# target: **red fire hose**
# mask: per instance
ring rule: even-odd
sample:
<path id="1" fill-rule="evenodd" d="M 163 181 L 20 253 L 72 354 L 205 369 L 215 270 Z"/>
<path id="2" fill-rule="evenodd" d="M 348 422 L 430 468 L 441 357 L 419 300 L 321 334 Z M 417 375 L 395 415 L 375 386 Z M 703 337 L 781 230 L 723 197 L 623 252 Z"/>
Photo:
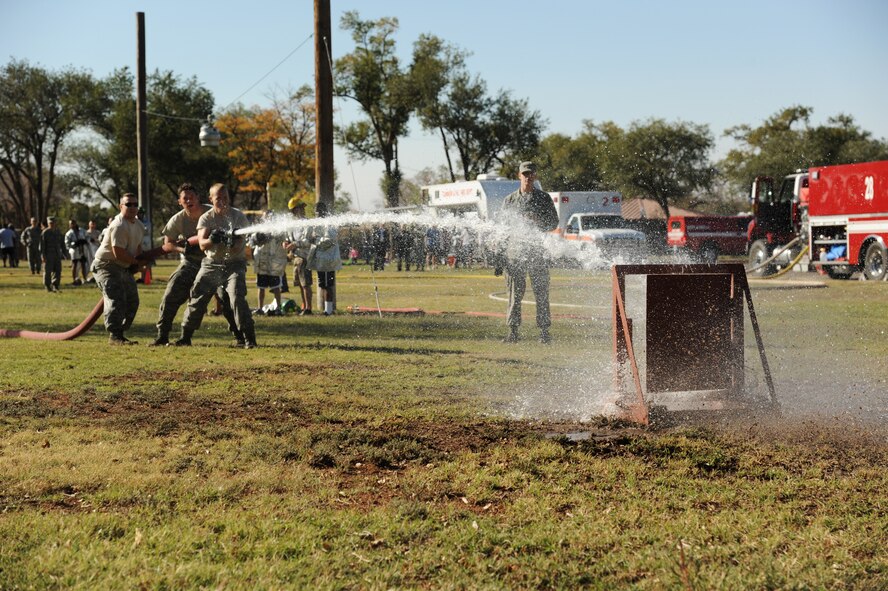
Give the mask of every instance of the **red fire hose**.
<path id="1" fill-rule="evenodd" d="M 88 316 L 76 327 L 65 332 L 39 332 L 26 330 L 0 329 L 0 338 L 21 338 L 35 340 L 63 341 L 77 338 L 87 332 L 101 315 L 104 308 L 104 297 L 98 302 Z M 138 259 L 145 261 L 151 261 L 166 253 L 161 246 L 139 255 Z M 198 244 L 196 235 L 187 241 L 191 244 Z"/>

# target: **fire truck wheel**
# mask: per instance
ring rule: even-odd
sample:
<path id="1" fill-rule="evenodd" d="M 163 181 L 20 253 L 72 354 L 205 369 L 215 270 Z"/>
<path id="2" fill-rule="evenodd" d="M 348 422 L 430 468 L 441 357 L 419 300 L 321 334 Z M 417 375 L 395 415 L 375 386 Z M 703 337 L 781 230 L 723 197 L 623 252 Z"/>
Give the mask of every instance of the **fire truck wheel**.
<path id="1" fill-rule="evenodd" d="M 882 280 L 886 278 L 886 264 L 888 264 L 888 254 L 885 247 L 881 244 L 877 242 L 873 242 L 867 249 L 864 259 L 863 271 L 866 279 L 876 281 Z"/>
<path id="2" fill-rule="evenodd" d="M 771 256 L 772 252 L 768 244 L 763 240 L 757 240 L 750 246 L 749 253 L 749 267 L 755 269 L 751 274 L 757 276 L 766 276 L 774 274 L 776 269 L 772 263 L 759 268 L 758 267 Z"/>

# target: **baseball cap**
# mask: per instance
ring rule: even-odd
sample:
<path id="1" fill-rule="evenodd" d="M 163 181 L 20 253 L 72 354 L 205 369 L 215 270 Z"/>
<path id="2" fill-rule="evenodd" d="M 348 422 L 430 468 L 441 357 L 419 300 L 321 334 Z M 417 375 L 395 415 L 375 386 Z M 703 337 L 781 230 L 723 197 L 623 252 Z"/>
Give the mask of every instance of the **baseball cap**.
<path id="1" fill-rule="evenodd" d="M 288 205 L 288 209 L 306 208 L 306 204 L 302 201 L 300 199 L 298 196 L 294 196 L 289 200 Z"/>
<path id="2" fill-rule="evenodd" d="M 525 161 L 520 163 L 519 168 L 519 173 L 531 172 L 536 173 L 536 164 L 531 161 Z"/>

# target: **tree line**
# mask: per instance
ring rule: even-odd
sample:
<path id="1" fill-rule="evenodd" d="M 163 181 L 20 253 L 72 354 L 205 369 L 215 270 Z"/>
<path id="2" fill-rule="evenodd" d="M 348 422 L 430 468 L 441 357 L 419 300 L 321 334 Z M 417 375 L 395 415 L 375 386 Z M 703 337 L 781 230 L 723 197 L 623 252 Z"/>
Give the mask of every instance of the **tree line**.
<path id="1" fill-rule="evenodd" d="M 380 184 L 388 207 L 419 202 L 418 185 L 472 178 L 487 171 L 513 176 L 519 161 L 534 158 L 540 165 L 542 186 L 559 190 L 620 190 L 624 195 L 654 198 L 668 214 L 670 203 L 725 213 L 740 207 L 755 175 L 779 176 L 808 166 L 888 159 L 888 142 L 860 128 L 849 114 L 837 114 L 819 126 L 811 124 L 812 108 L 798 104 L 783 108 L 757 126 L 742 123 L 723 132 L 737 144 L 719 163 L 710 159 L 716 140 L 708 125 L 651 118 L 622 127 L 611 121 L 585 120 L 575 135 L 545 134 L 546 118 L 506 89 L 491 93 L 482 77 L 467 70 L 468 52 L 428 33 L 414 41 L 410 62 L 402 65 L 397 49 L 398 19 L 390 17 L 365 21 L 355 10 L 343 15 L 339 27 L 351 36 L 356 49 L 334 61 L 335 94 L 360 106 L 358 119 L 335 128 L 336 141 L 358 160 L 382 162 L 384 171 Z M 137 187 L 134 75 L 124 67 L 101 79 L 71 66 L 54 72 L 15 58 L 0 70 L 0 214 L 20 228 L 30 218 L 72 210 L 113 208 L 121 195 Z M 197 148 L 197 127 L 217 109 L 212 93 L 195 78 L 183 78 L 170 71 L 154 71 L 147 80 L 149 178 L 154 214 L 160 218 L 176 212 L 175 188 L 185 179 L 204 189 L 220 179 L 230 185 L 241 209 L 279 208 L 295 193 L 313 202 L 315 151 L 314 92 L 308 85 L 274 94 L 268 107 L 233 105 L 217 115 L 215 123 L 224 136 L 219 149 Z M 413 180 L 402 177 L 397 146 L 413 121 L 440 139 L 445 167 L 425 170 Z M 347 195 L 340 193 L 335 208 L 348 208 Z"/>

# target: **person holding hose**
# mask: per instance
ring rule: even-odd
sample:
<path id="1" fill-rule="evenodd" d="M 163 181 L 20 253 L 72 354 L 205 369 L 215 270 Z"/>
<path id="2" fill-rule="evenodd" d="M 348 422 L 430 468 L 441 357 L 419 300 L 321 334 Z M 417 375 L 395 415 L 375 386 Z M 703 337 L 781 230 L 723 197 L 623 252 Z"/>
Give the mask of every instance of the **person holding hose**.
<path id="1" fill-rule="evenodd" d="M 245 215 L 239 210 L 230 206 L 228 191 L 224 184 L 218 183 L 211 187 L 209 196 L 212 207 L 200 217 L 197 226 L 198 243 L 205 255 L 195 279 L 183 321 L 181 338 L 173 343 L 177 346 L 190 346 L 193 334 L 200 326 L 208 305 L 214 294 L 218 294 L 224 302 L 229 302 L 233 310 L 236 329 L 243 339 L 243 348 L 250 349 L 257 347 L 254 323 L 247 299 L 246 270 L 246 240 L 244 236 L 236 235 L 235 231 L 250 225 Z"/>
<path id="2" fill-rule="evenodd" d="M 109 343 L 113 345 L 132 345 L 137 343 L 126 338 L 123 334 L 132 324 L 139 307 L 139 297 L 137 285 L 132 274 L 144 267 L 144 263 L 137 260 L 142 251 L 142 244 L 145 228 L 137 216 L 139 205 L 136 195 L 127 192 L 119 200 L 120 214 L 114 218 L 98 249 L 91 269 L 104 298 L 104 320 L 106 329 L 110 334 Z"/>
<path id="3" fill-rule="evenodd" d="M 189 298 L 191 290 L 205 255 L 197 243 L 190 244 L 187 240 L 197 235 L 197 225 L 200 217 L 210 209 L 209 205 L 201 204 L 197 191 L 191 183 L 183 183 L 178 188 L 178 202 L 182 209 L 171 217 L 161 232 L 164 238 L 163 250 L 168 253 L 177 252 L 180 256 L 180 263 L 169 279 L 160 304 L 157 323 L 157 337 L 149 346 L 164 346 L 169 344 L 169 335 L 176 315 L 179 309 Z M 233 313 L 229 305 L 223 305 L 223 313 L 229 324 L 229 329 L 235 334 L 236 342 L 243 346 L 243 337 L 237 332 Z"/>

